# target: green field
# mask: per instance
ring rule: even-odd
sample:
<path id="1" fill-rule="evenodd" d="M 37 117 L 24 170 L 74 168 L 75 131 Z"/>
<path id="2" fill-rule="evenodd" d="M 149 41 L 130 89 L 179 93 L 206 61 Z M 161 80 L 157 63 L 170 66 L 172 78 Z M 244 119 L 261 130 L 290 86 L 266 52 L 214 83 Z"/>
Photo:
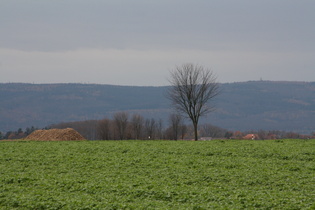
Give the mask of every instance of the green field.
<path id="1" fill-rule="evenodd" d="M 29 141 L 11 142 L 0 142 L 0 209 L 255 209 L 315 209 L 315 140 L 275 140 L 261 141 L 216 140 L 202 142 L 180 141 L 92 141 L 70 142 L 33 142 Z"/>

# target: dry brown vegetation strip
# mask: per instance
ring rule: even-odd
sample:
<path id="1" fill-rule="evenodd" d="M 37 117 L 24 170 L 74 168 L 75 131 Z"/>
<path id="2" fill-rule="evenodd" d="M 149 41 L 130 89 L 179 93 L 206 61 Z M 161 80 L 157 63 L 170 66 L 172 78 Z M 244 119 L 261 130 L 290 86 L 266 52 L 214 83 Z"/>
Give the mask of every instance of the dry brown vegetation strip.
<path id="1" fill-rule="evenodd" d="M 81 140 L 85 140 L 85 138 L 75 130 L 71 128 L 68 128 L 64 129 L 57 129 L 41 130 L 37 130 L 33 132 L 24 139 L 26 140 L 45 141 L 62 141 Z"/>

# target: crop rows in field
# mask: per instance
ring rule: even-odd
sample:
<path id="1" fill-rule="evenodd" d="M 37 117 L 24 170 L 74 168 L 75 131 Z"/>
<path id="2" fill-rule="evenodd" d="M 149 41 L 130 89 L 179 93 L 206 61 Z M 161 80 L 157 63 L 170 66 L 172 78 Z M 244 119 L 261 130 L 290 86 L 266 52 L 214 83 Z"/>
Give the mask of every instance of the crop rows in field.
<path id="1" fill-rule="evenodd" d="M 217 140 L 204 142 L 176 141 L 93 141 L 71 142 L 0 142 L 0 208 L 9 209 L 125 209 L 209 209 L 213 208 L 224 209 L 260 208 L 265 209 L 300 209 L 315 208 L 315 140 L 243 141 L 230 140 L 226 141 Z"/>

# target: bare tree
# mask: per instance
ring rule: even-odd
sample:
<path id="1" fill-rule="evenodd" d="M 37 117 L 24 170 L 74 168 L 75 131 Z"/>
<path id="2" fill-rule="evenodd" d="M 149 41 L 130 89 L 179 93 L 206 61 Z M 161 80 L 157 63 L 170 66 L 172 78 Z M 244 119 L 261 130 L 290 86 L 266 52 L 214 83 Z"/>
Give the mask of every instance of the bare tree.
<path id="1" fill-rule="evenodd" d="M 104 140 L 110 140 L 111 138 L 111 121 L 108 119 L 102 119 L 104 120 L 99 120 L 97 127 L 97 131 L 99 139 Z"/>
<path id="2" fill-rule="evenodd" d="M 152 119 L 146 119 L 145 122 L 145 132 L 147 136 L 148 139 L 155 139 L 156 127 L 156 122 L 154 118 L 150 118 Z"/>
<path id="3" fill-rule="evenodd" d="M 227 131 L 227 130 L 210 124 L 208 123 L 201 125 L 201 133 L 204 137 L 221 138 L 225 137 L 225 135 Z"/>
<path id="4" fill-rule="evenodd" d="M 171 125 L 170 129 L 171 128 L 172 133 L 171 138 L 175 140 L 177 140 L 180 132 L 180 128 L 182 123 L 182 119 L 181 115 L 177 114 L 171 114 L 169 118 L 169 120 Z"/>
<path id="5" fill-rule="evenodd" d="M 159 119 L 157 123 L 156 130 L 156 135 L 158 139 L 163 139 L 163 124 L 162 119 Z"/>
<path id="6" fill-rule="evenodd" d="M 140 139 L 143 127 L 144 122 L 144 118 L 140 115 L 138 114 L 134 114 L 132 117 L 131 121 L 131 125 L 134 135 L 135 139 Z"/>
<path id="7" fill-rule="evenodd" d="M 216 81 L 216 77 L 210 69 L 207 69 L 201 66 L 188 63 L 181 66 L 177 66 L 174 71 L 171 72 L 171 77 L 170 79 L 171 87 L 168 93 L 168 96 L 177 110 L 181 113 L 187 115 L 191 120 L 193 124 L 194 128 L 194 136 L 195 140 L 198 140 L 198 126 L 199 118 L 205 115 L 214 110 L 214 106 L 210 102 L 213 98 L 219 94 L 219 85 Z"/>
<path id="8" fill-rule="evenodd" d="M 115 113 L 113 117 L 114 117 L 114 121 L 116 125 L 119 137 L 120 141 L 121 140 L 125 139 L 127 127 L 128 125 L 128 113 L 126 112 L 119 112 Z"/>
<path id="9" fill-rule="evenodd" d="M 180 130 L 180 136 L 182 140 L 183 140 L 186 134 L 188 129 L 186 125 L 185 124 L 181 124 L 180 128 L 179 132 Z"/>

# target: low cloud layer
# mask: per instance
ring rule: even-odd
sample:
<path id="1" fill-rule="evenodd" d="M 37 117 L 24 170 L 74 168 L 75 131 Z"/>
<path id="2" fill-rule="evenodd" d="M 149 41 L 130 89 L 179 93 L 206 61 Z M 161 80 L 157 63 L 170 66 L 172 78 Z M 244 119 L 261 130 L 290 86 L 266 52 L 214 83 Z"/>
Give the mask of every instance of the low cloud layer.
<path id="1" fill-rule="evenodd" d="M 16 0 L 6 0 L 1 3 L 0 14 L 1 35 L 0 40 L 0 82 L 33 82 L 37 83 L 68 82 L 96 83 L 130 85 L 166 85 L 169 70 L 186 62 L 192 62 L 211 68 L 218 76 L 220 82 L 228 82 L 264 79 L 273 80 L 292 80 L 315 81 L 314 66 L 315 44 L 313 40 L 315 29 L 313 25 L 315 21 L 315 2 L 306 0 L 297 1 L 289 0 L 272 1 L 268 0 L 259 2 L 246 0 L 236 1 L 207 1 L 203 0 L 191 1 L 160 1 L 152 2 L 137 0 L 133 2 L 124 0 L 106 1 L 94 0 L 90 1 L 76 0 L 37 1 L 33 0 L 23 2 Z"/>

